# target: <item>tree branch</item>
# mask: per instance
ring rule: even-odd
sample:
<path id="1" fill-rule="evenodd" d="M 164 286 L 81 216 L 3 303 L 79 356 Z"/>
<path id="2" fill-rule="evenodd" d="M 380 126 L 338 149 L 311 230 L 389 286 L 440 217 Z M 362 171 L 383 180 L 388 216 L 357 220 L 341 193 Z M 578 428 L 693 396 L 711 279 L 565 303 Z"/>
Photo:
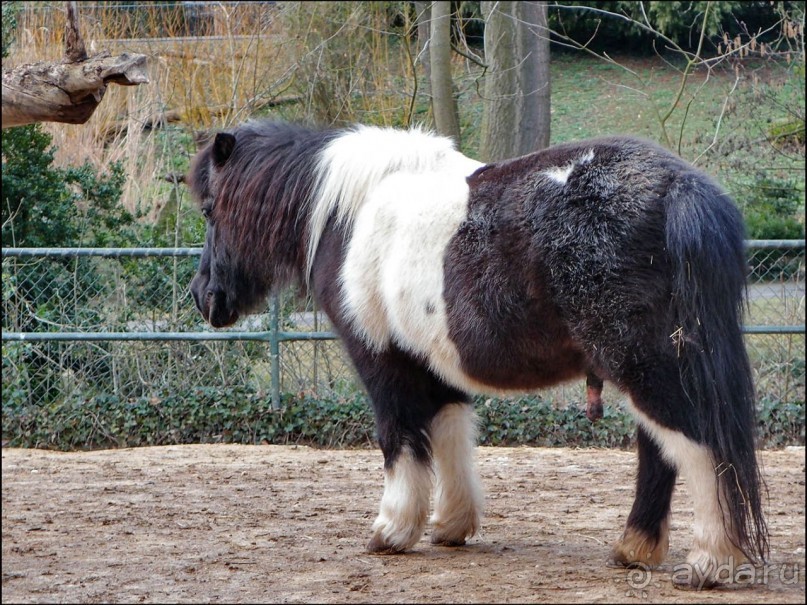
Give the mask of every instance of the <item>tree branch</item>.
<path id="1" fill-rule="evenodd" d="M 2 72 L 2 129 L 39 122 L 49 121 L 73 124 L 83 124 L 89 119 L 103 98 L 108 84 L 135 85 L 149 82 L 146 70 L 146 55 L 123 53 L 113 58 L 105 51 L 89 59 L 78 26 L 78 14 L 75 2 L 68 2 L 65 38 L 65 59 L 58 63 L 42 62 L 22 65 L 12 70 Z"/>
<path id="2" fill-rule="evenodd" d="M 469 60 L 478 66 L 484 68 L 489 67 L 478 57 L 469 52 L 465 52 L 459 48 L 455 43 L 451 43 L 451 49 L 458 54 L 463 57 Z"/>
<path id="3" fill-rule="evenodd" d="M 83 124 L 88 120 L 102 99 L 108 84 L 135 85 L 150 82 L 146 73 L 146 56 L 139 54 L 125 54 L 111 58 L 108 53 L 103 53 L 82 62 L 57 64 L 44 62 L 29 65 L 23 65 L 2 75 L 2 129 L 38 122 L 49 121 L 73 124 Z"/>
<path id="4" fill-rule="evenodd" d="M 83 39 L 80 33 L 78 22 L 78 14 L 76 2 L 72 1 L 67 2 L 67 21 L 65 31 L 65 63 L 74 63 L 86 60 L 88 57 Z"/>

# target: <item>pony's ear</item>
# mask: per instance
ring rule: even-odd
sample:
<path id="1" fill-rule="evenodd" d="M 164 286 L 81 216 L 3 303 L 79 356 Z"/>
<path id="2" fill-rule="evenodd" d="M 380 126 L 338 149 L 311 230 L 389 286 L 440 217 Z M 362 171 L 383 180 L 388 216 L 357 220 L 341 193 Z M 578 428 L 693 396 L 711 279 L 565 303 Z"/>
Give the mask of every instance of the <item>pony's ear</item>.
<path id="1" fill-rule="evenodd" d="M 234 134 L 224 133 L 218 133 L 215 138 L 212 149 L 212 156 L 213 162 L 216 167 L 222 167 L 227 161 L 231 155 L 234 148 L 236 140 Z"/>

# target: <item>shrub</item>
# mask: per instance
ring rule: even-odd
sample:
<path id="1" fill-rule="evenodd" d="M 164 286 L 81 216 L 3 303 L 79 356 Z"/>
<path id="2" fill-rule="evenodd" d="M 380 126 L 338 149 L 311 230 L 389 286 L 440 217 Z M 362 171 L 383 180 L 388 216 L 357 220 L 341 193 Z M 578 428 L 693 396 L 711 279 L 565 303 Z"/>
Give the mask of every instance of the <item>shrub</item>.
<path id="1" fill-rule="evenodd" d="M 374 424 L 369 404 L 362 394 L 326 400 L 306 395 L 298 397 L 286 396 L 282 410 L 272 410 L 266 395 L 239 387 L 217 388 L 199 387 L 180 392 L 162 392 L 149 397 L 123 398 L 113 395 L 77 396 L 46 405 L 31 405 L 11 395 L 3 399 L 3 446 L 48 448 L 66 450 L 196 443 L 301 444 L 325 448 L 374 447 Z M 634 444 L 635 426 L 632 416 L 620 407 L 606 407 L 604 417 L 594 424 L 588 421 L 582 406 L 554 407 L 552 403 L 536 397 L 527 397 L 519 400 L 478 399 L 475 404 L 479 419 L 481 445 L 503 446 L 630 447 Z M 773 447 L 805 443 L 803 402 L 793 403 L 763 401 L 760 405 L 760 444 Z"/>
<path id="2" fill-rule="evenodd" d="M 63 169 L 54 167 L 50 136 L 37 125 L 8 129 L 3 136 L 2 189 L 2 246 L 53 247 L 89 246 L 98 247 L 117 246 L 133 240 L 134 217 L 120 207 L 119 201 L 125 176 L 120 165 L 113 165 L 108 175 L 100 175 L 88 165 Z M 68 324 L 75 326 L 100 323 L 111 284 L 99 277 L 91 258 L 63 258 L 44 263 L 10 260 L 3 262 L 3 328 L 16 331 L 54 331 Z M 55 401 L 61 396 L 59 376 L 53 372 L 48 360 L 39 350 L 23 348 L 19 358 L 14 359 L 15 368 L 23 370 L 30 395 L 45 402 Z M 6 348 L 4 344 L 3 400 L 5 406 L 6 388 L 19 388 L 19 384 L 12 384 L 16 372 L 6 372 Z M 67 363 L 79 367 L 86 361 L 74 355 Z"/>
<path id="3" fill-rule="evenodd" d="M 775 178 L 769 174 L 758 174 L 738 201 L 744 206 L 747 231 L 749 239 L 804 239 L 804 226 L 796 216 L 803 204 L 803 191 L 799 191 L 798 181 Z"/>

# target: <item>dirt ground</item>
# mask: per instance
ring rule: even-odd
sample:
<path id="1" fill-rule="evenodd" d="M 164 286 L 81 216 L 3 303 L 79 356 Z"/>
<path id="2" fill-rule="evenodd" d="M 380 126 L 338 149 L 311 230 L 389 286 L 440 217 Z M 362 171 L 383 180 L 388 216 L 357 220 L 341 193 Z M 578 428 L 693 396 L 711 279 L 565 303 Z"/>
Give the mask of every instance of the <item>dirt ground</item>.
<path id="1" fill-rule="evenodd" d="M 13 449 L 2 450 L 2 602 L 172 603 L 191 602 L 620 602 L 730 602 L 803 603 L 805 598 L 805 448 L 764 452 L 762 458 L 770 495 L 768 510 L 772 550 L 768 567 L 754 571 L 753 584 L 700 593 L 677 590 L 671 584 L 672 565 L 683 561 L 691 538 L 691 508 L 685 485 L 679 485 L 674 502 L 670 558 L 663 568 L 650 573 L 606 567 L 609 546 L 618 538 L 632 500 L 635 453 L 621 451 L 526 448 L 480 448 L 478 459 L 486 494 L 486 512 L 480 534 L 460 548 L 435 547 L 425 537 L 411 554 L 394 556 L 370 555 L 363 551 L 383 488 L 381 454 L 376 451 L 327 451 L 301 447 L 204 445 L 71 453 Z"/>

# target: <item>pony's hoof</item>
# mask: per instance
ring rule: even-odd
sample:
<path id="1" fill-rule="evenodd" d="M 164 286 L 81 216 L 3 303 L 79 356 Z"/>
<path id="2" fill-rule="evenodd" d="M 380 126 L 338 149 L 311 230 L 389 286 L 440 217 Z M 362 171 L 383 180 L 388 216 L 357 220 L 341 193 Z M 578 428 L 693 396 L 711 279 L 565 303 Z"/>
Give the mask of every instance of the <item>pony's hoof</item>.
<path id="1" fill-rule="evenodd" d="M 471 508 L 459 514 L 455 514 L 449 518 L 435 514 L 431 519 L 431 531 L 430 542 L 434 545 L 453 547 L 464 546 L 467 539 L 472 537 L 476 534 L 480 524 L 480 516 L 477 511 L 481 508 L 481 503 L 477 507 Z"/>
<path id="2" fill-rule="evenodd" d="M 389 543 L 385 541 L 380 532 L 377 532 L 368 543 L 367 548 L 367 552 L 374 554 L 399 554 L 405 552 L 405 549 Z"/>
<path id="3" fill-rule="evenodd" d="M 689 553 L 686 563 L 674 566 L 672 574 L 672 583 L 675 588 L 683 590 L 708 590 L 718 588 L 734 588 L 747 583 L 740 579 L 746 566 L 750 567 L 748 560 L 742 552 L 732 545 L 722 544 L 723 548 L 715 548 L 717 553 L 698 546 Z"/>
<path id="4" fill-rule="evenodd" d="M 455 538 L 457 537 L 451 538 L 452 537 L 443 536 L 438 533 L 433 533 L 430 540 L 433 545 L 443 546 L 448 547 L 455 547 L 464 546 L 466 543 L 466 537 Z"/>
<path id="5" fill-rule="evenodd" d="M 633 552 L 627 553 L 618 546 L 612 549 L 609 557 L 606 562 L 606 566 L 613 568 L 636 569 L 649 569 L 658 565 L 658 562 L 649 559 L 645 561 L 639 560 L 635 557 Z"/>
<path id="6" fill-rule="evenodd" d="M 648 569 L 651 567 L 642 562 L 631 560 L 621 555 L 621 553 L 612 552 L 608 559 L 606 561 L 606 567 L 624 569 Z"/>
<path id="7" fill-rule="evenodd" d="M 608 565 L 612 567 L 622 567 L 632 569 L 637 568 L 652 569 L 658 567 L 666 557 L 669 545 L 669 521 L 665 520 L 659 529 L 659 536 L 655 537 L 643 531 L 630 526 L 626 528 L 620 541 L 612 547 Z"/>

